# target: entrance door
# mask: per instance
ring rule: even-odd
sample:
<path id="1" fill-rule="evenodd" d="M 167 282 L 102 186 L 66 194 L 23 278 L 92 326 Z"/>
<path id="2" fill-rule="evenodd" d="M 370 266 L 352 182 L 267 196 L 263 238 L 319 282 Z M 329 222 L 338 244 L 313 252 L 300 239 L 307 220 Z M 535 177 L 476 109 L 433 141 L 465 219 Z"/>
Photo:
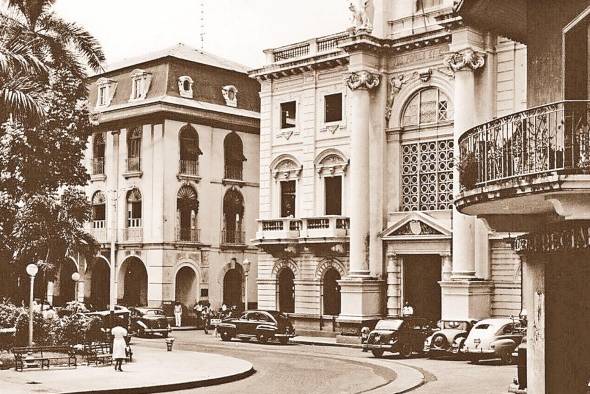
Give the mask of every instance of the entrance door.
<path id="1" fill-rule="evenodd" d="M 439 255 L 408 255 L 403 257 L 403 302 L 408 301 L 413 308 L 414 312 L 414 316 L 422 317 L 433 320 L 439 320 L 441 316 L 441 289 L 438 283 L 441 279 L 441 259 Z"/>
<path id="2" fill-rule="evenodd" d="M 235 306 L 242 309 L 242 272 L 241 266 L 236 264 L 236 268 L 228 270 L 224 277 L 223 299 L 223 303 L 228 306 Z"/>
<path id="3" fill-rule="evenodd" d="M 284 268 L 280 271 L 278 280 L 279 282 L 278 286 L 279 288 L 279 311 L 287 313 L 293 313 L 295 304 L 294 273 L 288 268 Z"/>

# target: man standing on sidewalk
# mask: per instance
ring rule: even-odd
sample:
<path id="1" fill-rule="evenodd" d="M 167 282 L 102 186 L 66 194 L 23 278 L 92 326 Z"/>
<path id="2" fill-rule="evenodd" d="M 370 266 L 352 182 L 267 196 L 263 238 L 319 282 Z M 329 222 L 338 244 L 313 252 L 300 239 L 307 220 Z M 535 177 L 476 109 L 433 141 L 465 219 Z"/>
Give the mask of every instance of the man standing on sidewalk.
<path id="1" fill-rule="evenodd" d="M 176 300 L 174 308 L 175 324 L 176 327 L 181 327 L 182 305 L 177 301 Z"/>

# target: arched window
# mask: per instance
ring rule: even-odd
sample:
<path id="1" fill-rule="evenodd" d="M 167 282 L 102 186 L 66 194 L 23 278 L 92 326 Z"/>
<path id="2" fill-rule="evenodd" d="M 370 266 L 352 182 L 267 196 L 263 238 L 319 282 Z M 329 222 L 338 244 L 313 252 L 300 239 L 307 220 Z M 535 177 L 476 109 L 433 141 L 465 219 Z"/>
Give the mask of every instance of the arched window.
<path id="1" fill-rule="evenodd" d="M 342 215 L 342 210 L 343 180 L 348 164 L 339 153 L 324 153 L 322 158 L 316 165 L 316 170 L 319 175 L 324 188 L 324 213 L 327 215 Z"/>
<path id="2" fill-rule="evenodd" d="M 243 153 L 243 144 L 241 138 L 235 132 L 231 132 L 225 137 L 224 144 L 224 170 L 225 168 L 224 178 L 226 179 L 243 180 L 243 163 L 246 159 Z"/>
<path id="3" fill-rule="evenodd" d="M 92 218 L 93 228 L 98 229 L 102 229 L 106 227 L 106 199 L 104 193 L 100 191 L 94 193 L 92 200 Z"/>
<path id="4" fill-rule="evenodd" d="M 127 147 L 128 151 L 127 166 L 128 171 L 141 171 L 141 151 L 142 131 L 142 127 L 136 127 L 127 130 Z"/>
<path id="5" fill-rule="evenodd" d="M 180 174 L 198 176 L 198 163 L 199 157 L 202 153 L 199 147 L 199 137 L 197 131 L 192 126 L 187 124 L 181 128 L 179 135 L 180 151 Z"/>
<path id="6" fill-rule="evenodd" d="M 136 187 L 127 193 L 127 228 L 142 228 L 142 196 L 140 192 Z"/>
<path id="7" fill-rule="evenodd" d="M 230 189 L 225 194 L 223 202 L 223 221 L 224 219 L 222 237 L 222 243 L 227 244 L 234 244 L 243 245 L 245 242 L 245 236 L 242 225 L 244 217 L 244 203 L 243 198 L 240 192 L 234 189 Z"/>
<path id="8" fill-rule="evenodd" d="M 452 105 L 446 94 L 439 89 L 434 87 L 430 87 L 419 91 L 412 96 L 408 102 L 403 113 L 402 122 L 402 126 L 417 126 L 433 124 L 444 122 L 452 121 L 453 117 L 453 112 Z"/>
<path id="9" fill-rule="evenodd" d="M 104 168 L 105 160 L 104 162 L 105 154 L 105 144 L 104 133 L 100 132 L 94 135 L 93 146 L 92 172 L 93 175 L 97 175 L 104 174 Z"/>
<path id="10" fill-rule="evenodd" d="M 297 180 L 301 176 L 302 167 L 290 158 L 284 158 L 272 169 L 273 176 L 277 182 L 278 192 L 280 199 L 278 204 L 280 217 L 296 217 L 297 187 Z"/>
<path id="11" fill-rule="evenodd" d="M 197 217 L 199 205 L 196 191 L 190 185 L 183 185 L 180 189 L 177 195 L 177 241 L 184 241 L 199 242 L 199 230 L 197 227 Z"/>

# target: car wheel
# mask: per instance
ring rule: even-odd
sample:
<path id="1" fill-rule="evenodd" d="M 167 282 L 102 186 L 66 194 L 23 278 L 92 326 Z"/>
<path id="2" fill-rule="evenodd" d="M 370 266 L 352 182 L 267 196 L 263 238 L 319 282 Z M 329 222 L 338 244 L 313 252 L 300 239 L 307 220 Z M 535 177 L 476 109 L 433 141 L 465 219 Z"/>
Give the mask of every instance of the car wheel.
<path id="1" fill-rule="evenodd" d="M 476 355 L 472 355 L 474 354 L 470 355 L 469 354 L 468 358 L 470 362 L 470 363 L 474 364 L 478 364 L 479 362 L 479 357 Z"/>
<path id="2" fill-rule="evenodd" d="M 145 338 L 146 336 L 146 334 L 144 330 L 140 328 L 139 330 L 138 328 L 137 335 L 138 337 Z"/>
<path id="3" fill-rule="evenodd" d="M 240 337 L 240 340 L 243 342 L 248 342 L 250 341 L 250 337 Z"/>
<path id="4" fill-rule="evenodd" d="M 266 334 L 264 333 L 259 333 L 257 336 L 258 342 L 262 344 L 266 344 L 268 342 L 268 338 Z"/>
<path id="5" fill-rule="evenodd" d="M 231 340 L 231 336 L 226 330 L 220 332 L 220 336 L 222 341 L 229 341 Z"/>
<path id="6" fill-rule="evenodd" d="M 289 338 L 287 337 L 280 337 L 279 340 L 280 344 L 283 345 L 287 345 L 289 342 Z"/>
<path id="7" fill-rule="evenodd" d="M 374 357 L 379 358 L 381 358 L 383 356 L 384 352 L 382 349 L 372 349 L 371 351 Z"/>
<path id="8" fill-rule="evenodd" d="M 513 359 L 512 352 L 507 352 L 501 355 L 501 360 L 503 364 L 508 365 L 512 364 L 513 363 Z"/>
<path id="9" fill-rule="evenodd" d="M 432 339 L 432 344 L 435 348 L 443 350 L 447 348 L 448 346 L 448 342 L 447 338 L 444 335 L 440 334 L 436 334 Z"/>
<path id="10" fill-rule="evenodd" d="M 400 355 L 405 358 L 410 358 L 413 352 L 412 345 L 410 344 L 403 344 L 400 351 Z"/>

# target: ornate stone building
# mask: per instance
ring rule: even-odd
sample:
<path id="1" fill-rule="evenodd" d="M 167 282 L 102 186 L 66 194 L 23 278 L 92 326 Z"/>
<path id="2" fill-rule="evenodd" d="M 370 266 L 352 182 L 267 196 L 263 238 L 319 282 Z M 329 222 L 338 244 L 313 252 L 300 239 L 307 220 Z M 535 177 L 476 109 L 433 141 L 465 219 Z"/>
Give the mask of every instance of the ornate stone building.
<path id="1" fill-rule="evenodd" d="M 243 66 L 182 45 L 112 66 L 105 72 L 91 78 L 89 99 L 99 130 L 89 141 L 87 155 L 91 180 L 86 190 L 93 206 L 90 229 L 101 245 L 101 255 L 80 269 L 83 274 L 79 290 L 80 297 L 97 306 L 117 304 L 159 306 L 162 302 L 177 300 L 190 309 L 198 300 L 209 300 L 214 308 L 223 303 L 241 306 L 247 300 L 255 305 L 257 288 L 249 271 L 256 272 L 257 252 L 249 240 L 255 237 L 258 199 L 259 145 L 259 84 L 248 77 Z"/>
<path id="2" fill-rule="evenodd" d="M 471 33 L 454 12 L 451 1 L 375 1 L 353 7 L 352 27 L 348 31 L 267 50 L 268 65 L 249 73 L 261 83 L 260 216 L 256 238 L 261 251 L 258 268 L 258 306 L 292 313 L 300 332 L 351 333 L 385 315 L 399 315 L 404 300 L 411 302 L 417 314 L 432 318 L 474 318 L 520 314 L 520 262 L 503 233 L 490 232 L 483 222 L 453 211 L 453 194 L 457 192 L 457 136 L 475 119 L 505 114 L 525 108 L 526 48 L 521 44 L 490 34 Z"/>

